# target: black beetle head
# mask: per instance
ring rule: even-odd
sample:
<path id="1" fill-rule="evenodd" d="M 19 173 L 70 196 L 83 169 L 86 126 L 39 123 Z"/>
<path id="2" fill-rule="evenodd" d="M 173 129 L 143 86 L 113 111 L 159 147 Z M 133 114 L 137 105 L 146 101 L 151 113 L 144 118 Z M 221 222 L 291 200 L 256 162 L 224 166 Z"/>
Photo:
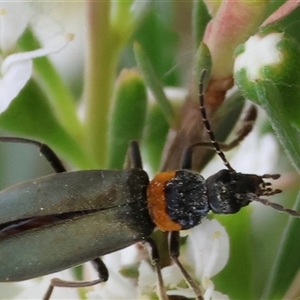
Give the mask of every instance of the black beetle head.
<path id="1" fill-rule="evenodd" d="M 263 180 L 263 177 L 257 175 L 237 173 L 232 171 L 226 170 L 222 170 L 217 173 L 213 175 L 206 180 L 205 184 L 207 188 L 207 193 L 210 207 L 213 212 L 217 214 L 233 214 L 239 211 L 243 207 L 248 205 L 252 200 L 254 195 L 258 197 L 266 193 L 266 184 Z"/>

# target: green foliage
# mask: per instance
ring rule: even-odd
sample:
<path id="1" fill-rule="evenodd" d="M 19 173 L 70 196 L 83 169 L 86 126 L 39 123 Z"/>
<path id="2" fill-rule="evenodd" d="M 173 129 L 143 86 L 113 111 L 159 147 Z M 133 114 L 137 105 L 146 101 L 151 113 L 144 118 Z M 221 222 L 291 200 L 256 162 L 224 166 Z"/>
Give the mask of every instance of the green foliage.
<path id="1" fill-rule="evenodd" d="M 166 120 L 165 116 L 157 103 L 150 103 L 149 106 L 147 115 L 146 124 L 142 146 L 143 151 L 145 154 L 146 159 L 150 167 L 152 172 L 155 173 L 159 170 L 162 154 L 166 139 L 167 134 L 169 129 L 169 125 Z"/>
<path id="2" fill-rule="evenodd" d="M 140 76 L 136 70 L 123 70 L 119 78 L 116 86 L 113 106 L 110 117 L 109 129 L 108 134 L 109 138 L 108 149 L 108 156 L 107 169 L 122 169 L 124 162 L 128 146 L 128 141 L 133 140 L 141 140 L 146 116 L 147 104 L 147 97 L 145 85 Z"/>
<path id="3" fill-rule="evenodd" d="M 265 285 L 262 297 L 264 299 L 282 299 L 289 288 L 295 277 L 299 271 L 299 251 L 300 243 L 299 239 L 295 238 L 299 232 L 300 220 L 294 218 L 290 218 L 286 223 L 283 231 L 280 237 L 280 241 L 272 267 Z M 296 197 L 296 201 L 293 207 L 294 210 L 299 211 L 300 209 L 300 195 L 297 196 L 295 192 L 291 194 Z"/>
<path id="4" fill-rule="evenodd" d="M 44 142 L 54 148 L 60 155 L 71 163 L 80 168 L 88 168 L 92 166 L 92 163 L 81 148 L 66 131 L 62 125 L 60 124 L 52 110 L 47 98 L 35 82 L 31 80 L 13 101 L 10 105 L 0 116 L 0 127 L 4 130 L 11 132 L 18 136 L 23 136 L 32 138 Z"/>
<path id="5" fill-rule="evenodd" d="M 213 64 L 207 46 L 201 42 L 205 27 L 210 18 L 203 1 L 193 1 L 192 31 L 188 33 L 194 37 L 189 50 L 194 56 L 193 65 L 187 76 L 175 60 L 183 54 L 179 52 L 179 33 L 174 28 L 176 1 L 155 1 L 143 4 L 143 10 L 136 13 L 131 8 L 132 2 L 115 1 L 112 5 L 109 1 L 100 1 L 99 6 L 89 20 L 93 26 L 89 31 L 95 31 L 88 38 L 86 65 L 90 68 L 84 80 L 84 93 L 82 99 L 74 99 L 72 91 L 47 57 L 34 59 L 34 76 L 14 99 L 6 110 L 0 114 L 0 127 L 4 135 L 14 135 L 32 138 L 47 144 L 70 166 L 77 169 L 100 168 L 122 168 L 129 140 L 135 139 L 140 142 L 145 163 L 153 173 L 159 170 L 163 151 L 170 127 L 175 130 L 179 123 L 179 104 L 166 96 L 166 86 L 187 87 L 186 78 L 197 81 L 202 68 L 210 69 Z M 238 214 L 228 217 L 217 217 L 229 233 L 231 246 L 229 262 L 222 272 L 213 278 L 217 290 L 228 295 L 232 299 L 282 299 L 299 268 L 299 247 L 298 237 L 299 221 L 292 219 L 282 223 L 281 230 L 274 230 L 277 221 L 277 217 L 266 220 L 264 224 L 270 230 L 268 235 L 253 230 L 252 209 L 246 209 Z M 291 60 L 282 73 L 280 68 L 275 69 L 277 78 L 269 78 L 274 69 L 267 68 L 262 71 L 267 80 L 258 81 L 254 83 L 247 81 L 245 70 L 241 70 L 235 78 L 239 88 L 216 115 L 222 118 L 215 133 L 224 140 L 235 123 L 246 97 L 258 103 L 267 114 L 274 131 L 285 152 L 282 156 L 288 156 L 296 170 L 300 172 L 299 127 L 300 129 L 299 106 L 299 34 L 297 38 L 300 12 L 298 8 L 292 16 L 294 23 L 287 17 L 281 23 L 283 30 L 287 29 L 295 39 L 280 45 L 281 49 L 289 48 Z M 21 52 L 40 48 L 40 42 L 28 27 L 18 41 L 17 47 Z M 253 241 L 271 239 L 276 236 L 275 247 L 255 247 Z M 156 103 L 148 103 L 147 88 L 151 91 Z M 175 17 L 181 27 L 186 23 L 186 19 Z M 295 194 L 286 196 L 292 206 Z M 135 67 L 139 70 L 133 69 L 120 71 L 125 66 Z M 272 1 L 270 10 L 275 10 L 276 1 Z M 296 210 L 300 211 L 298 196 L 295 206 Z M 264 287 L 265 278 L 260 278 L 261 273 L 268 278 Z M 286 162 L 285 170 L 293 170 Z M 79 103 L 83 105 L 85 113 L 82 113 Z M 244 48 L 240 47 L 237 53 L 243 52 Z M 265 260 L 256 257 L 271 258 Z"/>
<path id="6" fill-rule="evenodd" d="M 156 76 L 155 72 L 148 58 L 146 53 L 139 44 L 135 43 L 134 45 L 135 55 L 137 62 L 138 66 L 144 75 L 144 79 L 146 83 L 149 87 L 157 101 L 160 107 L 167 119 L 170 125 L 174 125 L 175 120 L 174 119 L 174 113 L 170 104 L 163 90 L 163 86 L 161 84 L 159 80 Z"/>

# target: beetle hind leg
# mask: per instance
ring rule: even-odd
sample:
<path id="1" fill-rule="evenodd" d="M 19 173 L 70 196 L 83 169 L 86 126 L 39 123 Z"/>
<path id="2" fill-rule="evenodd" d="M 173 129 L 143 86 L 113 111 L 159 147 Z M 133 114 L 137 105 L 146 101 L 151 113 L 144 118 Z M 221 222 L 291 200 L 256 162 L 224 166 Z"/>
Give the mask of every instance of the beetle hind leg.
<path id="1" fill-rule="evenodd" d="M 62 280 L 58 278 L 53 278 L 43 298 L 43 300 L 49 300 L 54 289 L 54 287 L 61 287 L 78 288 L 92 286 L 107 281 L 109 276 L 108 270 L 106 266 L 103 261 L 99 258 L 97 258 L 91 261 L 98 274 L 99 277 L 100 278 L 92 281 L 68 281 Z"/>

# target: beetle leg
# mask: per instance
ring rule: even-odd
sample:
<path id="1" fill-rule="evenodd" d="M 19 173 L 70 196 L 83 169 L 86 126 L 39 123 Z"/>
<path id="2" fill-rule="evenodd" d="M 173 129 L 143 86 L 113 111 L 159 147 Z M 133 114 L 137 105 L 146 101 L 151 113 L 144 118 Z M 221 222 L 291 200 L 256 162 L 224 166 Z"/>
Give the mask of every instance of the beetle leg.
<path id="1" fill-rule="evenodd" d="M 38 146 L 41 153 L 47 160 L 55 171 L 56 173 L 66 172 L 66 170 L 58 157 L 52 149 L 48 146 L 47 145 L 34 140 L 24 138 L 14 137 L 0 137 L 0 142 L 24 143 L 28 144 L 32 144 Z"/>
<path id="2" fill-rule="evenodd" d="M 204 300 L 203 299 L 202 293 L 198 285 L 195 281 L 186 270 L 181 263 L 178 258 L 179 256 L 179 244 L 180 246 L 179 237 L 179 231 L 172 231 L 168 232 L 168 240 L 170 257 L 179 268 L 186 281 L 190 287 L 194 292 L 196 296 L 196 299 L 200 300 Z"/>
<path id="3" fill-rule="evenodd" d="M 104 281 L 101 279 L 99 279 L 91 281 L 68 281 L 62 280 L 58 278 L 53 278 L 45 295 L 44 294 L 43 300 L 49 300 L 53 291 L 54 287 L 61 287 L 78 288 L 92 286 L 100 283 Z"/>
<path id="4" fill-rule="evenodd" d="M 102 281 L 102 282 L 106 282 L 107 281 L 109 277 L 109 273 L 107 268 L 103 261 L 99 258 L 97 258 L 91 261 L 91 262 L 96 271 L 97 271 L 99 279 L 103 280 Z"/>
<path id="5" fill-rule="evenodd" d="M 107 267 L 104 263 L 100 258 L 97 258 L 91 261 L 97 272 L 99 277 L 99 279 L 91 281 L 68 281 L 62 280 L 58 278 L 54 278 L 52 279 L 47 291 L 44 296 L 42 300 L 49 300 L 53 291 L 54 287 L 65 287 L 76 288 L 92 286 L 107 281 L 109 276 Z"/>
<path id="6" fill-rule="evenodd" d="M 251 105 L 249 109 L 248 109 L 244 118 L 242 121 L 243 125 L 237 132 L 236 137 L 234 140 L 229 143 L 225 144 L 226 143 L 218 143 L 222 151 L 228 151 L 234 148 L 239 145 L 239 143 L 245 139 L 246 137 L 252 130 L 257 117 L 257 110 L 255 106 Z M 210 142 L 198 142 L 193 144 L 188 148 L 200 147 L 213 148 L 214 150 L 214 145 Z"/>
<path id="7" fill-rule="evenodd" d="M 181 169 L 183 169 L 190 170 L 192 167 L 192 156 L 193 154 L 192 147 L 187 147 L 184 151 L 182 155 L 181 162 Z"/>
<path id="8" fill-rule="evenodd" d="M 50 284 L 47 290 L 47 291 L 44 296 L 43 299 L 44 300 L 49 300 L 53 291 L 54 287 L 50 282 Z"/>
<path id="9" fill-rule="evenodd" d="M 220 146 L 223 151 L 227 151 L 232 149 L 239 145 L 240 142 L 243 141 L 252 130 L 254 126 L 255 122 L 257 118 L 257 110 L 255 106 L 251 105 L 247 110 L 245 116 L 242 121 L 242 127 L 238 130 L 236 134 L 236 138 L 234 140 L 227 144 L 220 144 Z"/>
<path id="10" fill-rule="evenodd" d="M 181 164 L 181 168 L 190 170 L 192 167 L 192 163 L 193 149 L 196 147 L 203 147 L 215 149 L 215 146 L 210 142 L 199 142 L 193 144 L 185 149 L 182 155 Z M 226 151 L 228 151 L 239 145 L 239 144 L 251 131 L 253 127 L 253 123 L 245 123 L 243 127 L 239 130 L 237 136 L 234 140 L 227 144 L 218 142 L 219 147 L 221 152 Z M 228 169 L 232 169 L 231 167 Z M 224 164 L 227 165 L 227 163 Z"/>
<path id="11" fill-rule="evenodd" d="M 142 161 L 140 151 L 140 149 L 137 141 L 130 141 L 129 144 L 126 156 L 124 167 L 124 169 L 135 168 L 143 169 Z"/>
<path id="12" fill-rule="evenodd" d="M 150 238 L 145 238 L 147 239 L 143 242 L 142 243 L 143 245 L 147 250 L 149 254 L 151 261 L 151 262 L 155 269 L 156 275 L 157 273 L 158 287 L 158 295 L 160 300 L 169 300 L 169 297 L 167 296 L 163 281 L 161 270 L 161 268 L 159 264 L 159 255 L 158 251 L 157 246 L 154 241 Z"/>

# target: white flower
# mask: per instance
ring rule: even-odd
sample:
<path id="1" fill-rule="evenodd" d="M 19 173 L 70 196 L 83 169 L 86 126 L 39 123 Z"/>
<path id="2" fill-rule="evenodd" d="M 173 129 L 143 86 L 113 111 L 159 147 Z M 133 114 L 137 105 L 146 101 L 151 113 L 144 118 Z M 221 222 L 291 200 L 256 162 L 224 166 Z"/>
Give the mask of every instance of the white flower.
<path id="1" fill-rule="evenodd" d="M 0 86 L 0 113 L 4 111 L 25 85 L 32 75 L 32 59 L 39 57 L 48 55 L 59 51 L 67 45 L 69 41 L 73 39 L 73 35 L 69 34 L 51 41 L 46 47 L 32 51 L 19 53 L 15 53 L 5 56 L 15 48 L 14 44 L 29 24 L 29 20 L 24 17 L 30 18 L 30 12 L 26 4 L 21 5 L 22 9 L 27 13 L 21 14 L 19 10 L 15 11 L 16 6 L 7 5 L 4 9 L 2 4 L 0 8 L 0 44 L 2 56 L 1 58 L 2 62 L 0 70 L 1 71 Z M 12 32 L 10 29 L 12 28 L 16 29 Z"/>
<path id="2" fill-rule="evenodd" d="M 203 299 L 229 299 L 226 295 L 214 291 L 214 287 L 213 282 L 209 279 L 221 271 L 225 266 L 229 257 L 229 239 L 224 227 L 216 220 L 204 220 L 200 225 L 190 230 L 187 242 L 187 247 L 184 260 L 185 260 L 187 264 L 194 268 L 195 278 L 201 280 L 202 287 L 204 291 Z M 220 298 L 221 294 L 223 298 Z"/>
<path id="3" fill-rule="evenodd" d="M 32 74 L 32 59 L 54 53 L 59 51 L 66 46 L 70 39 L 72 39 L 72 35 L 67 35 L 64 39 L 59 42 L 56 46 L 49 47 L 27 52 L 17 53 L 12 54 L 8 56 L 3 60 L 1 68 L 0 91 L 0 113 L 4 111 L 8 106 L 13 99 L 18 95 L 21 90 L 25 85 L 30 78 Z"/>
<path id="4" fill-rule="evenodd" d="M 87 299 L 137 299 L 137 289 L 136 284 L 134 279 L 127 278 L 120 273 L 120 270 L 126 266 L 134 264 L 137 262 L 138 256 L 137 246 L 133 245 L 122 250 L 114 252 L 103 257 L 103 261 L 108 269 L 109 275 L 108 281 L 91 287 L 86 295 Z M 83 266 L 86 268 L 87 273 L 84 277 L 84 280 L 93 280 L 97 278 L 97 274 L 91 264 L 88 263 Z"/>
<path id="5" fill-rule="evenodd" d="M 5 2 L 1 2 L 0 9 L 0 46 L 2 53 L 6 54 L 12 51 L 15 47 L 16 42 L 30 22 L 32 20 L 34 13 L 31 6 L 28 3 L 20 1 L 17 3 L 7 1 Z"/>
<path id="6" fill-rule="evenodd" d="M 230 299 L 226 296 L 216 291 L 215 292 L 213 282 L 209 279 L 221 271 L 227 263 L 229 256 L 229 238 L 223 226 L 216 220 L 205 220 L 198 226 L 190 230 L 187 240 L 186 247 L 180 256 L 180 260 L 191 276 L 199 281 L 204 292 L 203 295 L 204 299 Z M 162 269 L 162 274 L 168 295 L 180 295 L 189 298 L 194 298 L 195 296 L 192 290 L 188 287 L 184 288 L 185 285 L 183 276 L 177 266 L 174 264 Z M 157 284 L 156 275 L 153 269 L 146 262 L 142 262 L 139 269 L 138 289 L 139 299 L 145 299 L 145 296 L 155 292 L 157 293 Z"/>

